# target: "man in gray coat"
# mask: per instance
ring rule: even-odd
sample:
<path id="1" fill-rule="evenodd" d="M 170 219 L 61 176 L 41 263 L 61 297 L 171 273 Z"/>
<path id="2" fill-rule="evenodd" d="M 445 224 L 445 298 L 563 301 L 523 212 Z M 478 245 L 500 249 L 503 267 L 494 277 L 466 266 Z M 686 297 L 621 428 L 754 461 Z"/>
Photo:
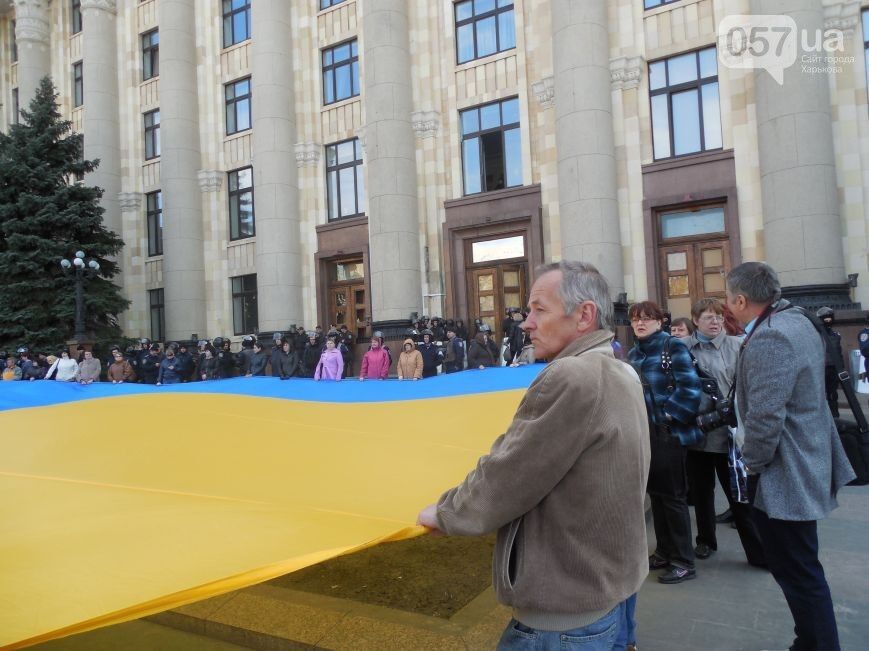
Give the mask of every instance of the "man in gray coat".
<path id="1" fill-rule="evenodd" d="M 817 520 L 826 517 L 837 505 L 836 492 L 855 476 L 848 462 L 825 398 L 824 369 L 824 345 L 813 325 L 801 311 L 780 298 L 781 288 L 775 271 L 765 263 L 751 262 L 736 266 L 726 277 L 727 303 L 734 316 L 745 326 L 746 336 L 737 367 L 737 413 L 744 432 L 743 459 L 750 474 L 749 493 L 753 498 L 753 516 L 760 534 L 769 568 L 782 590 L 794 618 L 796 638 L 790 648 L 796 650 L 839 650 L 838 635 L 830 591 L 818 555 Z"/>

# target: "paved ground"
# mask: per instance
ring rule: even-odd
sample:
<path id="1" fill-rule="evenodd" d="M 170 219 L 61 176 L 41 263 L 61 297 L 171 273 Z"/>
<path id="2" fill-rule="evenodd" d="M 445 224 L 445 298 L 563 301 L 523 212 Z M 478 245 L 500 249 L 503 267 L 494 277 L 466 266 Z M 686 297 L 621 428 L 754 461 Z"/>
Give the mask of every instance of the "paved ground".
<path id="1" fill-rule="evenodd" d="M 142 621 L 138 621 L 38 646 L 44 651 L 159 650 L 186 651 L 242 649 L 224 639 L 255 648 L 281 649 L 304 648 L 353 649 L 492 649 L 509 614 L 495 604 L 490 589 L 448 621 L 366 604 L 277 589 L 271 586 L 258 586 L 187 607 L 161 620 L 210 637 Z M 792 638 L 792 621 L 780 591 L 769 574 L 745 564 L 735 530 L 723 524 L 719 528 L 719 552 L 706 561 L 699 561 L 699 578 L 678 586 L 663 586 L 650 577 L 641 591 L 638 610 L 640 648 L 644 651 L 681 651 L 701 649 L 724 651 L 754 651 L 787 648 Z M 869 487 L 846 489 L 840 497 L 841 507 L 820 526 L 822 557 L 832 589 L 844 651 L 863 651 L 869 647 L 869 508 Z"/>

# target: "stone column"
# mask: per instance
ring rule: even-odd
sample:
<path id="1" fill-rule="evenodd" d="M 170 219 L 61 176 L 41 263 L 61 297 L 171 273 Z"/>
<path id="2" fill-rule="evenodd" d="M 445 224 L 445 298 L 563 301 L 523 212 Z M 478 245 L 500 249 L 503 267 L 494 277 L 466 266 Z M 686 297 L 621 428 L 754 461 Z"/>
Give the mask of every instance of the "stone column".
<path id="1" fill-rule="evenodd" d="M 103 221 L 108 230 L 121 234 L 121 214 L 118 198 L 121 188 L 119 125 L 119 104 L 117 58 L 116 15 L 115 0 L 81 0 L 83 34 L 82 41 L 84 92 L 84 155 L 87 160 L 100 159 L 100 166 L 87 177 L 87 183 L 104 189 L 101 204 L 105 210 Z"/>
<path id="2" fill-rule="evenodd" d="M 15 17 L 16 23 L 15 34 L 18 51 L 17 71 L 20 108 L 28 109 L 42 78 L 50 74 L 50 29 L 48 11 L 48 0 L 15 0 Z"/>
<path id="3" fill-rule="evenodd" d="M 624 289 L 617 195 L 617 183 L 613 123 L 607 6 L 607 0 L 552 0 L 554 81 L 554 97 L 556 113 L 556 137 L 558 168 L 558 188 L 563 259 L 577 259 L 594 264 L 608 280 L 613 298 Z"/>
<path id="4" fill-rule="evenodd" d="M 368 179 L 369 259 L 373 321 L 387 326 L 408 323 L 411 312 L 420 312 L 422 299 L 415 148 L 415 139 L 411 123 L 412 95 L 408 15 L 408 3 L 404 0 L 366 0 L 363 14 L 365 126 L 365 164 Z"/>
<path id="5" fill-rule="evenodd" d="M 285 0 L 257 0 L 252 7 L 252 91 L 253 146 L 256 235 L 256 256 L 259 330 L 264 331 L 284 331 L 290 324 L 303 322 L 302 305 L 303 281 L 300 236 L 297 170 L 295 162 L 295 112 L 293 82 L 291 4 Z"/>
<path id="6" fill-rule="evenodd" d="M 808 286 L 842 284 L 845 279 L 838 197 L 836 181 L 829 84 L 826 74 L 803 73 L 798 59 L 797 63 L 784 71 L 784 85 L 779 85 L 768 72 L 760 69 L 755 72 L 759 161 L 761 178 L 765 249 L 767 262 L 777 270 L 786 295 L 799 300 Z M 752 13 L 760 15 L 779 14 L 795 19 L 799 32 L 805 29 L 814 41 L 816 31 L 824 28 L 822 0 L 751 0 Z"/>
<path id="7" fill-rule="evenodd" d="M 172 339 L 187 339 L 192 333 L 205 334 L 206 311 L 203 245 L 203 223 L 198 175 L 201 164 L 199 133 L 196 64 L 195 0 L 162 0 L 158 5 L 161 68 L 160 83 L 161 115 L 161 170 L 164 223 L 164 254 L 163 269 L 167 338 Z"/>

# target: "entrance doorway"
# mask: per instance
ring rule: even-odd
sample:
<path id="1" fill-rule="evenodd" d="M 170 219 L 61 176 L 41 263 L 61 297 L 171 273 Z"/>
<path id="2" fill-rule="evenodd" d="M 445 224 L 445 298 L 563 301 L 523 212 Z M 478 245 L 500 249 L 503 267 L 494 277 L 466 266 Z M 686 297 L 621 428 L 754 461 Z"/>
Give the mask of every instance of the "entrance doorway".
<path id="1" fill-rule="evenodd" d="M 502 324 L 506 316 L 506 310 L 510 308 L 523 309 L 527 302 L 527 260 L 525 256 L 525 234 L 519 234 L 506 237 L 468 242 L 468 259 L 472 260 L 472 265 L 467 271 L 467 295 L 469 300 L 468 311 L 471 323 L 477 318 L 490 327 L 497 342 L 504 336 Z"/>
<path id="2" fill-rule="evenodd" d="M 663 305 L 673 318 L 690 317 L 692 303 L 702 298 L 716 298 L 725 301 L 725 277 L 731 267 L 730 241 L 724 232 L 724 207 L 706 207 L 702 209 L 661 213 L 661 244 L 659 248 L 659 266 L 661 283 L 660 294 L 664 298 Z"/>
<path id="3" fill-rule="evenodd" d="M 363 260 L 360 258 L 336 261 L 330 264 L 327 315 L 329 321 L 328 325 L 340 326 L 345 323 L 355 339 L 369 336 L 368 330 L 370 326 L 367 302 L 367 289 L 365 281 Z"/>

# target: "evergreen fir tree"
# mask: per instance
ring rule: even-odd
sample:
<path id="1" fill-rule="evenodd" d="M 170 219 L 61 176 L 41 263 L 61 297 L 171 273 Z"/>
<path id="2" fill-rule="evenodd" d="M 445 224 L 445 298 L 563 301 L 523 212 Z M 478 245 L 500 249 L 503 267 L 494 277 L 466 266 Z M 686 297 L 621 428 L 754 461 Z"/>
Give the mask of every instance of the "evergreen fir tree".
<path id="1" fill-rule="evenodd" d="M 74 332 L 75 297 L 73 274 L 64 272 L 59 263 L 62 258 L 72 258 L 79 249 L 100 263 L 99 275 L 89 274 L 85 280 L 86 330 L 101 340 L 120 337 L 121 331 L 116 316 L 130 304 L 111 280 L 120 270 L 111 258 L 121 251 L 124 241 L 103 226 L 102 217 L 104 210 L 99 203 L 103 190 L 75 181 L 95 169 L 100 161 L 83 161 L 83 135 L 72 133 L 71 122 L 61 119 L 52 82 L 45 77 L 28 109 L 21 111 L 21 122 L 0 135 L 0 349 L 26 344 L 32 348 L 54 351 L 71 338 Z"/>

